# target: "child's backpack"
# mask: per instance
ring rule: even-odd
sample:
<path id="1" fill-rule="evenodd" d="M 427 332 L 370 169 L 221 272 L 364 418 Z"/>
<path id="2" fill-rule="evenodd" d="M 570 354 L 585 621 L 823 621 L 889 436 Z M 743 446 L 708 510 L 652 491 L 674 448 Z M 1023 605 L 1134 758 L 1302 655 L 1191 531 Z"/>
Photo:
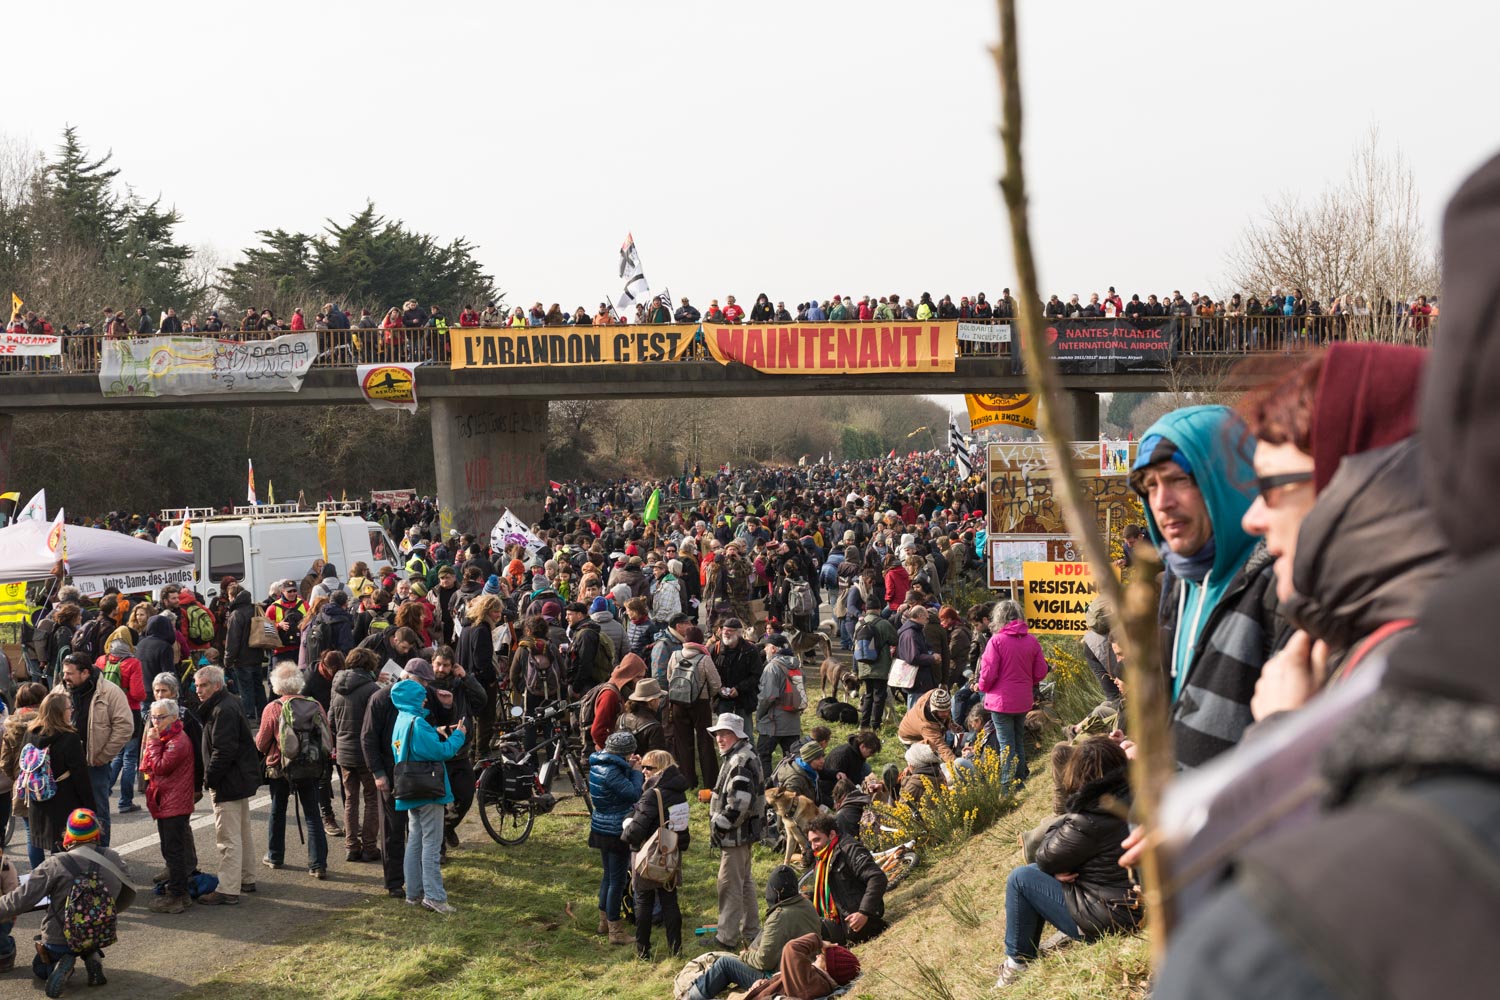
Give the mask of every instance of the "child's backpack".
<path id="1" fill-rule="evenodd" d="M 64 943 L 70 952 L 86 955 L 91 952 L 112 946 L 117 942 L 117 916 L 114 898 L 100 875 L 97 864 L 89 864 L 88 868 L 76 873 L 67 891 L 62 912 L 62 927 Z M 65 854 L 65 865 L 72 871 L 75 862 L 87 863 L 85 859 Z"/>

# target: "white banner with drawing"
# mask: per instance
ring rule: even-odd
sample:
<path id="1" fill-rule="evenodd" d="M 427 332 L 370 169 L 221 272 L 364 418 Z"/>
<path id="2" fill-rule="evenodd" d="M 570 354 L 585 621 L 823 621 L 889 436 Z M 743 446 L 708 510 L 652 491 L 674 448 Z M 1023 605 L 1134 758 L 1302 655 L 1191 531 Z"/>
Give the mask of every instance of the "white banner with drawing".
<path id="1" fill-rule="evenodd" d="M 317 340 L 315 332 L 298 332 L 264 340 L 246 342 L 202 337 L 157 337 L 103 341 L 99 375 L 101 392 L 105 397 L 187 395 L 222 393 L 297 392 L 317 353 Z"/>

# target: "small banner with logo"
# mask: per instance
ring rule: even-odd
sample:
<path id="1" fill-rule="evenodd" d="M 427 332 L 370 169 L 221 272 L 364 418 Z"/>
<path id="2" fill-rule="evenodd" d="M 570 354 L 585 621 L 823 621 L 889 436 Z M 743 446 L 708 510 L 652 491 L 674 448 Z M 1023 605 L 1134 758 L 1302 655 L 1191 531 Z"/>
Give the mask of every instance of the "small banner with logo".
<path id="1" fill-rule="evenodd" d="M 362 395 L 371 406 L 377 409 L 398 409 L 414 413 L 417 407 L 415 371 L 418 365 L 399 363 L 361 365 L 357 367 L 357 377 Z"/>

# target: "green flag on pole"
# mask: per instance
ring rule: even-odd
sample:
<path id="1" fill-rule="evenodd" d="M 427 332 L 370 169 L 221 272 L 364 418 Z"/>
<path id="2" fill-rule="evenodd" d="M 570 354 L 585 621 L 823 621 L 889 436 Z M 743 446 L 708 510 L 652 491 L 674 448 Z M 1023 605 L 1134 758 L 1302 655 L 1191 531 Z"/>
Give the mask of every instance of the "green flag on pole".
<path id="1" fill-rule="evenodd" d="M 644 523 L 650 523 L 658 519 L 661 497 L 661 489 L 655 489 L 647 502 L 644 510 L 643 519 Z"/>

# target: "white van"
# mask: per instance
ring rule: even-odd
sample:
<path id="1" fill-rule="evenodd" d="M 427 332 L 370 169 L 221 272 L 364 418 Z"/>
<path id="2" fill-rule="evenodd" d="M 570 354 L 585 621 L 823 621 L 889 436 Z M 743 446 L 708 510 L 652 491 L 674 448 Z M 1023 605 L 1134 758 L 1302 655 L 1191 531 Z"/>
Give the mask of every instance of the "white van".
<path id="1" fill-rule="evenodd" d="M 179 549 L 182 521 L 189 521 L 195 564 L 196 591 L 206 600 L 217 595 L 223 576 L 234 576 L 258 603 L 264 601 L 273 582 L 283 579 L 301 580 L 322 555 L 318 537 L 318 511 L 297 510 L 295 503 L 275 506 L 236 507 L 231 515 L 217 514 L 213 508 L 181 508 L 162 511 L 167 524 L 157 536 L 157 544 Z M 396 545 L 382 525 L 361 518 L 358 503 L 320 503 L 327 511 L 327 560 L 336 567 L 340 581 L 347 582 L 353 563 L 365 562 L 374 573 L 383 565 L 398 566 L 404 561 Z"/>

